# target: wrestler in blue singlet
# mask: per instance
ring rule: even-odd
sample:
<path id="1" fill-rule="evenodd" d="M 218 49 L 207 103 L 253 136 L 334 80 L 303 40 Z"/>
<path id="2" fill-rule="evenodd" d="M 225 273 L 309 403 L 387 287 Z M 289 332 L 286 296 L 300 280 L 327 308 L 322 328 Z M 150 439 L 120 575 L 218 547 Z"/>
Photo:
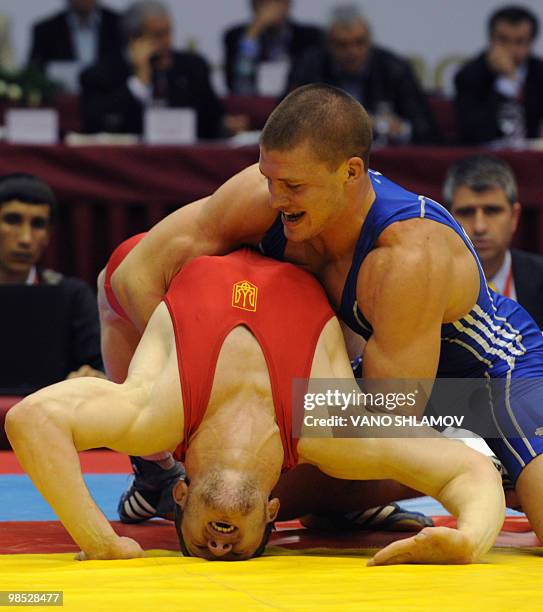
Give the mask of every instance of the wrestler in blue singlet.
<path id="1" fill-rule="evenodd" d="M 505 466 L 514 483 L 526 464 L 543 452 L 543 336 L 537 325 L 526 311 L 517 303 L 488 289 L 480 262 L 467 235 L 446 209 L 431 199 L 407 191 L 378 173 L 370 170 L 369 175 L 376 197 L 365 220 L 355 248 L 352 264 L 343 290 L 339 315 L 351 328 L 367 340 L 372 335 L 372 329 L 356 300 L 356 287 L 359 269 L 366 256 L 375 246 L 379 236 L 392 223 L 413 218 L 424 218 L 449 226 L 460 236 L 477 261 L 480 280 L 480 288 L 477 301 L 470 312 L 459 320 L 441 326 L 441 348 L 437 378 L 504 378 L 506 392 L 498 403 L 488 397 L 488 412 L 498 436 L 485 440 Z M 280 216 L 261 241 L 260 248 L 263 254 L 283 260 L 286 244 Z M 510 381 L 521 378 L 532 379 L 536 385 L 511 386 Z"/>

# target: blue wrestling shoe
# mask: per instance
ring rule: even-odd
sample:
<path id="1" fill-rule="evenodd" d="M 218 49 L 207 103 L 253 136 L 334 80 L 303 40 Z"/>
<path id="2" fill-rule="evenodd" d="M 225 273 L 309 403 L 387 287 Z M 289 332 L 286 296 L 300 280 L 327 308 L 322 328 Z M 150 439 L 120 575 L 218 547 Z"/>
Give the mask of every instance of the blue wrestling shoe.
<path id="1" fill-rule="evenodd" d="M 180 479 L 184 479 L 186 475 L 182 464 L 176 461 L 172 468 L 165 470 L 155 463 L 138 457 L 130 457 L 134 472 L 134 479 L 129 489 L 122 494 L 117 509 L 119 517 L 121 522 L 130 524 L 139 523 L 156 517 L 174 521 L 175 503 L 172 496 L 173 487 Z"/>
<path id="2" fill-rule="evenodd" d="M 362 511 L 358 511 L 341 514 L 319 515 L 309 515 L 302 518 L 301 522 L 305 527 L 325 530 L 342 531 L 378 531 L 411 532 L 419 531 L 426 527 L 433 527 L 434 523 L 430 517 L 418 512 L 404 510 L 396 503 L 391 503 L 375 507 Z"/>

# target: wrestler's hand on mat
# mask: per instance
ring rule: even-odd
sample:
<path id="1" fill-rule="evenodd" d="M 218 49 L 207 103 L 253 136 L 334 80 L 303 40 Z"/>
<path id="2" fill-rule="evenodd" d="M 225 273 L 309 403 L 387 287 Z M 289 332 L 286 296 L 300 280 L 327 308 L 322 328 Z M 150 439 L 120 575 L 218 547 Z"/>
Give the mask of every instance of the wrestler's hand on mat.
<path id="1" fill-rule="evenodd" d="M 128 537 L 118 537 L 100 552 L 88 553 L 81 551 L 75 556 L 75 560 L 81 561 L 90 560 L 106 560 L 127 559 L 143 557 L 144 556 L 144 552 L 138 542 Z"/>
<path id="2" fill-rule="evenodd" d="M 415 536 L 394 542 L 378 552 L 368 561 L 367 566 L 403 564 L 413 563 L 418 564 L 466 564 L 475 561 L 476 543 L 460 530 L 443 527 L 430 527 L 424 529 Z"/>

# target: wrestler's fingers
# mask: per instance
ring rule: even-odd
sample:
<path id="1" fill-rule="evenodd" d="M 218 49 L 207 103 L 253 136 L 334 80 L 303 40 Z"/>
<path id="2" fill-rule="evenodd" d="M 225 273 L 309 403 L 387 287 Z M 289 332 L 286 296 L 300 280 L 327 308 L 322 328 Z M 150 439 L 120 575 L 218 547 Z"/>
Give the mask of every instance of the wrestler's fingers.
<path id="1" fill-rule="evenodd" d="M 427 527 L 414 536 L 391 544 L 380 551 L 370 561 L 369 565 L 388 565 L 402 563 L 441 564 L 464 564 L 473 562 L 475 558 L 476 543 L 459 530 L 445 527 Z"/>
<path id="2" fill-rule="evenodd" d="M 407 563 L 412 562 L 412 552 L 416 545 L 414 541 L 417 536 L 403 539 L 392 543 L 380 550 L 368 561 L 367 565 L 370 566 L 389 565 Z"/>
<path id="3" fill-rule="evenodd" d="M 143 557 L 145 554 L 138 542 L 128 537 L 119 537 L 100 552 L 89 555 L 83 551 L 77 553 L 74 559 L 79 561 L 94 560 L 114 560 L 138 558 Z"/>
<path id="4" fill-rule="evenodd" d="M 131 538 L 127 537 L 121 537 L 117 540 L 113 558 L 123 559 L 127 559 L 143 557 L 145 554 L 139 543 Z"/>

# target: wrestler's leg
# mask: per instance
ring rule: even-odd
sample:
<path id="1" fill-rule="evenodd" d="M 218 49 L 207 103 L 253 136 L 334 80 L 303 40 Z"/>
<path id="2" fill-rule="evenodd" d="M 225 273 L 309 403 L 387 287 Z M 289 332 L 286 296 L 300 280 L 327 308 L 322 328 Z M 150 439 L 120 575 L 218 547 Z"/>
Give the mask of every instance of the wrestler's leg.
<path id="1" fill-rule="evenodd" d="M 98 275 L 97 288 L 101 333 L 101 346 L 103 362 L 109 379 L 117 383 L 122 383 L 126 378 L 130 362 L 140 339 L 140 335 L 137 329 L 130 323 L 118 315 L 109 304 L 104 287 L 105 269 Z"/>
<path id="2" fill-rule="evenodd" d="M 134 469 L 135 479 L 129 489 L 123 493 L 119 501 L 118 510 L 121 521 L 129 523 L 142 521 L 157 515 L 166 517 L 173 514 L 173 504 L 168 493 L 173 483 L 184 476 L 184 470 L 168 450 L 143 457 L 130 457 Z M 104 286 L 105 270 L 98 277 L 97 289 L 101 331 L 101 341 L 102 355 L 107 375 L 113 382 L 122 383 L 126 378 L 131 360 L 140 339 L 140 334 L 134 326 L 115 312 L 108 301 Z"/>
<path id="3" fill-rule="evenodd" d="M 543 398 L 543 352 L 538 349 L 528 353 L 512 372 L 508 372 L 506 377 L 492 381 L 494 415 L 500 430 L 487 443 L 504 466 L 514 487 L 513 494 L 509 493 L 507 497 L 508 505 L 517 502 L 517 508 L 524 512 L 539 540 L 543 543 L 543 437 L 538 434 L 543 418 L 542 412 Z"/>
<path id="4" fill-rule="evenodd" d="M 140 335 L 137 329 L 129 322 L 118 315 L 110 305 L 104 288 L 105 270 L 102 270 L 98 277 L 97 288 L 101 335 L 101 348 L 104 365 L 109 379 L 117 383 L 122 383 L 126 378 L 131 360 L 140 339 Z M 170 453 L 166 451 L 145 457 L 146 460 L 159 462 L 164 469 L 171 469 L 174 465 L 174 460 Z"/>
<path id="5" fill-rule="evenodd" d="M 539 455 L 531 461 L 525 466 L 517 480 L 515 490 L 521 506 L 539 540 L 543 543 L 543 455 Z"/>

